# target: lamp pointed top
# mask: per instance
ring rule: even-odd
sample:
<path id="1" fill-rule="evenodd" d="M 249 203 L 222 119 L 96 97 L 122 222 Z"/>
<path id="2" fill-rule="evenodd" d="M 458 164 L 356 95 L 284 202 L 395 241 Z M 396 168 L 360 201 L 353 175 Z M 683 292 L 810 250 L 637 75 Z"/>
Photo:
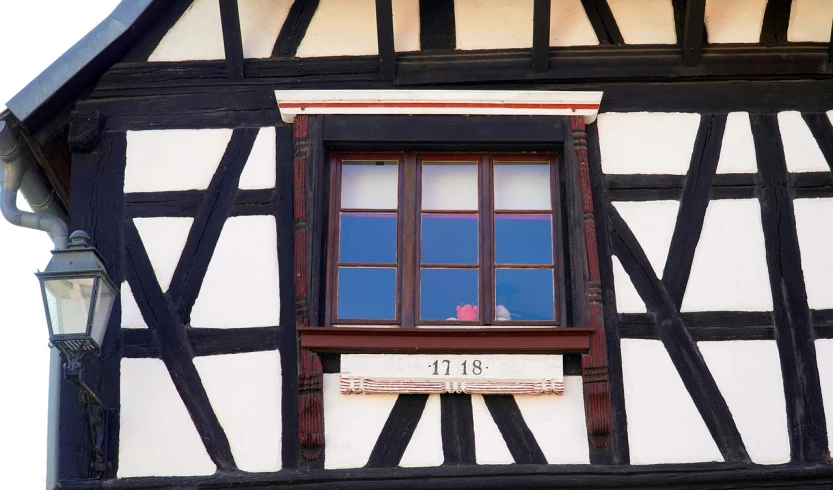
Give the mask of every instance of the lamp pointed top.
<path id="1" fill-rule="evenodd" d="M 70 239 L 69 248 L 89 248 L 89 235 L 82 230 L 77 230 L 70 235 Z"/>

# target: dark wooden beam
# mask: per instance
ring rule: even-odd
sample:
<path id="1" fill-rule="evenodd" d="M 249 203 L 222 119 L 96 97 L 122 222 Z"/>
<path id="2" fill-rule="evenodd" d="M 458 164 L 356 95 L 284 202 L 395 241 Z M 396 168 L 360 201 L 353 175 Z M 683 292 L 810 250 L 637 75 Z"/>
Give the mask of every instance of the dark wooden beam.
<path id="1" fill-rule="evenodd" d="M 705 6 L 706 0 L 687 0 L 681 46 L 683 50 L 684 65 L 690 67 L 699 66 L 701 60 L 701 56 L 703 45 L 703 34 L 705 30 Z"/>
<path id="2" fill-rule="evenodd" d="M 420 50 L 452 50 L 456 48 L 456 24 L 453 0 L 420 0 L 419 4 L 420 16 Z"/>
<path id="3" fill-rule="evenodd" d="M 775 334 L 771 313 L 767 312 L 714 312 L 681 313 L 680 317 L 696 341 L 759 340 L 774 340 Z M 645 314 L 619 314 L 619 327 L 620 335 L 624 338 L 658 339 L 655 321 L 652 314 Z"/>
<path id="4" fill-rule="evenodd" d="M 506 445 L 516 464 L 528 464 L 547 465 L 547 460 L 534 435 L 526 423 L 514 397 L 510 395 L 484 395 L 483 399 L 491 416 L 502 436 Z"/>
<path id="5" fill-rule="evenodd" d="M 449 465 L 427 468 L 342 469 L 311 472 L 284 470 L 270 473 L 220 472 L 206 476 L 164 477 L 139 477 L 104 480 L 67 479 L 59 482 L 61 489 L 70 490 L 116 489 L 133 490 L 200 488 L 250 489 L 266 487 L 297 488 L 321 490 L 336 488 L 343 490 L 375 490 L 405 487 L 411 490 L 509 488 L 616 488 L 622 490 L 643 490 L 647 488 L 674 488 L 680 490 L 697 490 L 705 488 L 724 488 L 803 487 L 830 488 L 833 484 L 833 464 L 799 464 L 763 465 L 720 463 L 684 463 L 686 464 L 632 465 Z"/>
<path id="6" fill-rule="evenodd" d="M 787 35 L 791 11 L 792 0 L 768 0 L 766 7 L 761 29 L 760 42 L 765 46 L 773 46 L 779 43 L 787 42 Z"/>
<path id="7" fill-rule="evenodd" d="M 624 40 L 614 16 L 613 15 L 607 0 L 582 0 L 582 4 L 594 30 L 598 40 L 601 45 L 621 45 L 625 44 Z"/>
<path id="8" fill-rule="evenodd" d="M 376 442 L 365 467 L 367 468 L 398 467 L 416 428 L 423 414 L 429 395 L 425 394 L 399 394 L 397 399 L 384 425 L 377 438 Z"/>
<path id="9" fill-rule="evenodd" d="M 443 465 L 469 465 L 476 464 L 474 427 L 471 395 L 445 393 L 440 395 L 441 409 L 441 434 L 444 460 Z"/>
<path id="10" fill-rule="evenodd" d="M 550 18 L 551 0 L 534 0 L 533 21 L 532 58 L 532 72 L 546 72 L 549 68 L 549 50 L 550 24 Z"/>
<path id="11" fill-rule="evenodd" d="M 227 72 L 227 76 L 230 81 L 242 81 L 244 76 L 244 58 L 242 42 L 242 38 L 237 0 L 220 0 L 219 4 L 226 64 Z"/>
<path id="12" fill-rule="evenodd" d="M 643 250 L 626 223 L 618 213 L 614 206 L 609 205 L 607 209 L 611 235 L 612 251 L 616 254 L 647 307 L 649 312 L 654 314 L 657 333 L 689 394 L 697 407 L 718 448 L 726 461 L 749 463 L 750 459 L 741 436 L 733 419 L 731 412 L 691 334 L 682 321 L 671 296 L 652 268 Z"/>
<path id="13" fill-rule="evenodd" d="M 773 312 L 786 402 L 792 462 L 820 462 L 826 460 L 828 440 L 812 326 L 812 318 L 807 299 L 792 201 L 781 134 L 776 114 L 754 115 L 750 117 L 759 171 L 759 195 L 766 250 L 767 265 L 770 279 L 773 302 Z"/>
<path id="14" fill-rule="evenodd" d="M 386 80 L 391 80 L 395 78 L 396 74 L 396 60 L 394 38 L 392 0 L 375 0 L 376 12 L 377 40 L 378 45 L 379 61 L 379 71 L 381 79 Z"/>
<path id="15" fill-rule="evenodd" d="M 219 329 L 186 328 L 187 337 L 195 356 L 207 356 L 278 350 L 278 335 L 279 329 L 275 327 L 253 327 L 249 328 Z M 153 333 L 151 329 L 124 329 L 122 334 L 124 347 L 123 358 L 156 358 L 160 357 L 159 349 L 155 342 Z"/>
<path id="16" fill-rule="evenodd" d="M 318 0 L 295 0 L 292 5 L 283 24 L 273 49 L 272 54 L 273 57 L 282 56 L 287 56 L 294 57 L 300 44 L 304 37 L 320 1 Z"/>
<path id="17" fill-rule="evenodd" d="M 175 191 L 131 193 L 125 195 L 125 219 L 132 219 L 138 217 L 194 217 L 198 210 L 205 195 L 205 191 L 190 190 L 188 191 Z M 228 216 L 270 215 L 274 213 L 274 204 L 276 197 L 274 189 L 256 189 L 252 190 L 239 190 L 235 196 Z"/>

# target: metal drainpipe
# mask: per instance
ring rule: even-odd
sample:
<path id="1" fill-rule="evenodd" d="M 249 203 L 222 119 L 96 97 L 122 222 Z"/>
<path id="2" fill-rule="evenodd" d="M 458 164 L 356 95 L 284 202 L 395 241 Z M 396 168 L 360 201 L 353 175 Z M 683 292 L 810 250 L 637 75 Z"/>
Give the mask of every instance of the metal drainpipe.
<path id="1" fill-rule="evenodd" d="M 54 215 L 62 212 L 52 200 L 52 193 L 48 191 L 36 172 L 28 155 L 20 145 L 20 137 L 14 134 L 6 121 L 0 120 L 0 212 L 11 223 L 15 225 L 48 232 L 52 238 L 55 249 L 65 249 L 67 242 L 67 224 L 60 218 Z M 50 365 L 48 407 L 46 489 L 54 489 L 57 483 L 58 439 L 61 376 L 61 366 L 60 353 L 55 349 L 50 349 Z M 27 192 L 23 195 L 36 211 L 50 213 L 48 215 L 25 212 L 18 209 L 16 205 L 17 193 L 23 183 Z"/>

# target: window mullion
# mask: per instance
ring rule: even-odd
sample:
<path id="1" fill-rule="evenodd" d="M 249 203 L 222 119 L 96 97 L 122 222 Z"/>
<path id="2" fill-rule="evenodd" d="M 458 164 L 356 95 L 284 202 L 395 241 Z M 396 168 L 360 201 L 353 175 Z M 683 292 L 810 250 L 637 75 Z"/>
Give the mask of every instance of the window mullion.
<path id="1" fill-rule="evenodd" d="M 416 277 L 418 237 L 416 223 L 418 218 L 417 201 L 417 185 L 419 177 L 417 159 L 415 153 L 409 153 L 404 155 L 401 165 L 400 182 L 399 221 L 399 253 L 398 257 L 400 296 L 400 315 L 401 327 L 410 328 L 415 327 L 416 309 L 416 290 L 417 284 Z"/>
<path id="2" fill-rule="evenodd" d="M 483 325 L 492 325 L 494 317 L 493 280 L 494 276 L 494 265 L 493 260 L 494 252 L 492 199 L 493 201 L 493 169 L 491 155 L 482 155 L 480 163 L 479 181 L 480 199 L 480 242 L 479 246 L 480 270 L 480 317 Z"/>

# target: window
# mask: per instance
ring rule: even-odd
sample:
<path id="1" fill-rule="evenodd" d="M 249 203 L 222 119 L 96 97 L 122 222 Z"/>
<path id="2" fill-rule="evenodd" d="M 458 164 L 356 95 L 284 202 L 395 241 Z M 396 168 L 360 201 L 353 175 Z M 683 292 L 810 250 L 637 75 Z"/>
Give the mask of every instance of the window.
<path id="1" fill-rule="evenodd" d="M 553 155 L 526 154 L 332 154 L 331 159 L 327 283 L 327 325 L 452 326 L 536 326 L 559 325 L 563 300 L 558 180 L 556 160 Z"/>

